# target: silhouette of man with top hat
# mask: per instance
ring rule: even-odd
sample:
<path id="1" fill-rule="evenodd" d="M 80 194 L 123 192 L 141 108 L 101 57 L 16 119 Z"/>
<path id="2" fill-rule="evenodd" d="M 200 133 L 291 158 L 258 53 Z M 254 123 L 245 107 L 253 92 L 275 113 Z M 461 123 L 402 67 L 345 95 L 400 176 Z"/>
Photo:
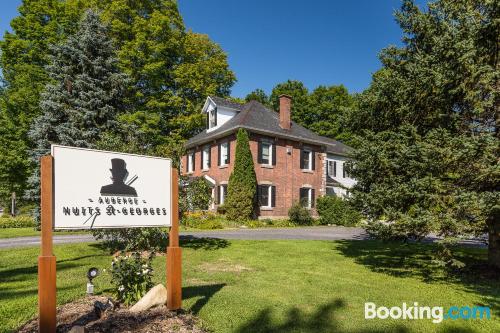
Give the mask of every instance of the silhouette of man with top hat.
<path id="1" fill-rule="evenodd" d="M 106 196 L 120 195 L 123 196 L 132 196 L 136 197 L 137 195 L 136 189 L 124 183 L 128 175 L 128 172 L 126 168 L 126 162 L 122 159 L 115 158 L 111 159 L 112 169 L 110 169 L 112 176 L 111 178 L 113 182 L 113 184 L 102 186 L 100 191 L 101 195 Z"/>

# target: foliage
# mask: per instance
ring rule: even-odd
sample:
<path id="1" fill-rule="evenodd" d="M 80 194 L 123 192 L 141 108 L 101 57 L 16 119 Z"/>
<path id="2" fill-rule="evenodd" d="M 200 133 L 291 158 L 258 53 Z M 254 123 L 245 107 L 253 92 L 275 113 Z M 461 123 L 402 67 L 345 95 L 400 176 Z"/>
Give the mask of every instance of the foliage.
<path id="1" fill-rule="evenodd" d="M 308 119 L 308 97 L 309 91 L 302 82 L 294 80 L 287 80 L 286 82 L 280 83 L 275 86 L 272 90 L 271 94 L 269 98 L 273 109 L 277 112 L 279 112 L 279 96 L 283 94 L 289 95 L 292 99 L 291 112 L 291 119 L 297 123 L 302 124 L 303 119 Z"/>
<path id="2" fill-rule="evenodd" d="M 252 155 L 250 150 L 248 133 L 243 129 L 239 129 L 237 135 L 235 158 L 234 167 L 229 179 L 228 186 L 228 192 L 225 204 L 227 218 L 231 220 L 241 220 L 250 219 L 254 217 L 256 201 L 256 188 L 257 184 Z"/>
<path id="3" fill-rule="evenodd" d="M 226 223 L 226 219 L 221 215 L 210 212 L 196 212 L 192 213 L 185 213 L 182 220 L 182 224 L 189 228 L 200 229 L 223 229 Z"/>
<path id="4" fill-rule="evenodd" d="M 103 246 L 113 252 L 118 250 L 131 251 L 155 251 L 160 252 L 165 250 L 168 242 L 168 234 L 165 228 L 123 228 L 119 229 L 95 229 L 91 230 L 92 234 L 96 240 L 101 240 Z"/>
<path id="5" fill-rule="evenodd" d="M 21 215 L 20 216 L 12 217 L 0 217 L 0 229 L 3 228 L 19 228 L 36 227 L 35 222 L 33 218 L 29 216 L 25 216 Z"/>
<path id="6" fill-rule="evenodd" d="M 498 38 L 500 34 L 499 7 L 494 2 L 485 0 L 469 1 L 440 0 L 428 4 L 428 10 L 422 11 L 411 1 L 406 0 L 396 17 L 404 32 L 402 48 L 390 47 L 381 52 L 382 69 L 374 75 L 370 88 L 359 96 L 356 110 L 350 113 L 350 130 L 358 134 L 351 173 L 358 181 L 352 192 L 357 205 L 368 215 L 375 233 L 386 237 L 419 239 L 432 232 L 445 237 L 444 246 L 461 236 L 483 234 L 486 230 L 486 221 L 495 203 L 499 202 L 500 173 L 498 155 L 499 148 L 500 122 L 498 79 L 500 75 L 498 56 Z"/>
<path id="7" fill-rule="evenodd" d="M 51 62 L 47 69 L 49 75 L 52 80 L 46 87 L 41 96 L 40 107 L 43 113 L 35 119 L 29 133 L 31 140 L 36 143 L 36 147 L 31 151 L 31 159 L 34 164 L 38 164 L 40 157 L 50 152 L 50 145 L 56 143 L 70 146 L 85 147 L 93 147 L 104 131 L 112 130 L 116 125 L 116 115 L 124 109 L 123 102 L 124 92 L 128 83 L 126 76 L 119 72 L 117 60 L 114 56 L 114 50 L 111 39 L 107 35 L 107 27 L 102 24 L 99 17 L 96 13 L 88 10 L 79 25 L 78 31 L 63 44 L 53 47 L 52 51 Z M 36 168 L 29 180 L 30 187 L 26 194 L 27 198 L 35 202 L 39 202 L 39 170 Z"/>
<path id="8" fill-rule="evenodd" d="M 140 253 L 135 252 L 131 254 L 120 254 L 112 260 L 110 272 L 112 277 L 111 282 L 113 286 L 113 292 L 116 296 L 118 300 L 128 306 L 136 302 L 145 295 L 147 291 L 153 287 L 152 277 L 153 275 L 152 262 L 154 255 L 153 251 L 147 258 L 143 258 Z"/>
<path id="9" fill-rule="evenodd" d="M 51 47 L 60 44 L 77 31 L 79 22 L 87 8 L 98 9 L 103 21 L 109 26 L 108 34 L 116 48 L 119 68 L 131 78 L 128 86 L 132 92 L 125 101 L 131 107 L 118 117 L 118 122 L 127 124 L 141 132 L 142 144 L 152 146 L 165 145 L 174 146 L 203 129 L 203 117 L 198 111 L 207 95 L 227 96 L 235 80 L 234 73 L 229 69 L 226 53 L 205 35 L 186 31 L 176 3 L 172 0 L 117 1 L 45 0 L 24 0 L 19 8 L 19 16 L 11 20 L 12 32 L 6 32 L 0 44 L 0 61 L 4 82 L 4 86 L 0 95 L 0 127 L 9 130 L 9 136 L 2 136 L 7 143 L 0 145 L 0 197 L 14 190 L 20 194 L 26 189 L 26 180 L 36 166 L 28 162 L 28 151 L 34 148 L 36 141 L 27 136 L 33 120 L 43 113 L 40 103 L 40 94 L 52 80 L 46 67 L 51 61 Z M 6 128 L 1 122 L 5 118 Z"/>
<path id="10" fill-rule="evenodd" d="M 261 89 L 255 89 L 255 90 L 249 93 L 245 98 L 245 102 L 249 102 L 253 100 L 257 101 L 266 106 L 270 107 L 270 99 L 265 92 Z"/>
<path id="11" fill-rule="evenodd" d="M 288 212 L 289 219 L 291 223 L 298 225 L 312 225 L 313 223 L 313 219 L 311 215 L 310 210 L 298 201 L 297 201 L 293 203 Z"/>
<path id="12" fill-rule="evenodd" d="M 346 226 L 355 226 L 360 222 L 361 218 L 361 214 L 356 211 L 349 203 L 349 201 L 343 199 L 335 196 L 323 196 L 318 198 L 316 202 L 316 208 L 319 215 L 319 223 L 323 225 L 327 225 L 332 224 Z"/>
<path id="13" fill-rule="evenodd" d="M 194 179 L 186 179 L 180 180 L 187 184 L 181 188 L 179 202 L 181 212 L 190 211 L 203 210 L 207 210 L 210 205 L 212 200 L 211 193 L 211 188 L 206 179 L 202 177 L 198 177 Z"/>

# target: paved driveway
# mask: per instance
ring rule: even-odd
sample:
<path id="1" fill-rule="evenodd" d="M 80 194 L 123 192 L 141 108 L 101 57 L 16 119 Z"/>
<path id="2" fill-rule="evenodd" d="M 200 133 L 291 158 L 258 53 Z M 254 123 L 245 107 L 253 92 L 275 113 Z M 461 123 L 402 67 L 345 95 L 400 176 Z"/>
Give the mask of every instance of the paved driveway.
<path id="1" fill-rule="evenodd" d="M 257 240 L 283 240 L 290 239 L 313 240 L 344 240 L 367 239 L 368 236 L 364 230 L 360 228 L 352 228 L 332 226 L 333 227 L 312 227 L 290 228 L 241 229 L 229 230 L 209 231 L 181 232 L 180 236 L 206 237 L 226 239 Z M 12 238 L 0 239 L 0 248 L 9 248 L 25 246 L 36 246 L 40 244 L 40 237 L 20 237 L 18 238 Z M 54 235 L 54 244 L 87 242 L 95 241 L 91 235 L 83 234 L 85 235 Z"/>

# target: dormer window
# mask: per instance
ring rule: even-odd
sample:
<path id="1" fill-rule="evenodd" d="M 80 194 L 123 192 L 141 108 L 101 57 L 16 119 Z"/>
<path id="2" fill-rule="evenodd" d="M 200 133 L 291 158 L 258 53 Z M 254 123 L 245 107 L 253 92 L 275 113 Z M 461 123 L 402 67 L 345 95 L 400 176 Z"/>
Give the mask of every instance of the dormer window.
<path id="1" fill-rule="evenodd" d="M 215 107 L 208 111 L 208 128 L 212 128 L 217 126 L 217 108 Z"/>

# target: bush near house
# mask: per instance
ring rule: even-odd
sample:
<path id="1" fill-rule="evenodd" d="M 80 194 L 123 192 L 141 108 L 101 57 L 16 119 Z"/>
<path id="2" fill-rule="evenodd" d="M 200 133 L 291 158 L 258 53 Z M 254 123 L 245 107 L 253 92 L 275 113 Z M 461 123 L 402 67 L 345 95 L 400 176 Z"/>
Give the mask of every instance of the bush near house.
<path id="1" fill-rule="evenodd" d="M 216 213 L 203 211 L 198 211 L 200 212 L 195 212 L 185 213 L 182 220 L 183 225 L 190 228 L 211 230 L 212 229 L 223 229 L 226 221 L 224 217 Z"/>
<path id="2" fill-rule="evenodd" d="M 289 219 L 291 223 L 298 225 L 312 225 L 313 223 L 313 219 L 310 213 L 309 209 L 308 209 L 298 201 L 297 200 L 290 208 L 288 212 Z"/>
<path id="3" fill-rule="evenodd" d="M 8 217 L 0 217 L 0 229 L 5 228 L 24 228 L 33 227 L 33 229 L 36 225 L 34 220 L 31 216 L 24 216 Z"/>
<path id="4" fill-rule="evenodd" d="M 230 176 L 228 186 L 228 193 L 225 204 L 226 213 L 229 220 L 233 220 L 240 221 L 254 218 L 255 213 L 257 184 L 253 160 L 249 145 L 249 140 L 248 133 L 240 128 L 237 134 L 237 138 L 234 169 Z"/>
<path id="5" fill-rule="evenodd" d="M 360 222 L 361 218 L 361 214 L 354 209 L 349 203 L 349 202 L 338 197 L 332 196 L 323 196 L 318 198 L 316 202 L 316 208 L 319 215 L 319 224 L 325 225 L 332 224 L 346 226 L 353 226 Z"/>

